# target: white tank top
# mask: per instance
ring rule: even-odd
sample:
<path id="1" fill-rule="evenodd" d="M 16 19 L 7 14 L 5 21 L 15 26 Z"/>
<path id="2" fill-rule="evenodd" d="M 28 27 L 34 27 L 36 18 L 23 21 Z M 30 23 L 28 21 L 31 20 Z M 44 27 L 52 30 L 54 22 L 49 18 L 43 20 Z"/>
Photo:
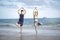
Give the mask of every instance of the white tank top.
<path id="1" fill-rule="evenodd" d="M 38 14 L 36 17 L 35 13 L 36 14 L 39 12 L 36 10 L 34 10 L 34 18 L 35 20 L 33 21 L 38 21 Z"/>

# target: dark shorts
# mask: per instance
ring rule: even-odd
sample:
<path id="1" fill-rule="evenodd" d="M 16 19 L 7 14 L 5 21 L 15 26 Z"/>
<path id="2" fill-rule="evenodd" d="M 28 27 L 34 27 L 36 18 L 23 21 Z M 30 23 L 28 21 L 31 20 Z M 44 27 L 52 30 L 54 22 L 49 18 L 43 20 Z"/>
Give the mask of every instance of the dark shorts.
<path id="1" fill-rule="evenodd" d="M 23 26 L 23 22 L 19 21 L 18 20 L 18 24 L 20 24 L 20 26 Z"/>

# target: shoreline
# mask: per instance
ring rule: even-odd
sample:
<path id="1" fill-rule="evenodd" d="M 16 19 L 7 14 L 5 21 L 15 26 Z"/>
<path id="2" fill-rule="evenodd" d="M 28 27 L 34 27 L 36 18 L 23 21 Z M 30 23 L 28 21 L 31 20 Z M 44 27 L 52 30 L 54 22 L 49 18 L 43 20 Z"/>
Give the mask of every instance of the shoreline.
<path id="1" fill-rule="evenodd" d="M 8 25 L 4 26 L 6 25 L 2 25 L 1 27 L 0 25 L 0 40 L 60 40 L 60 25 L 56 26 L 51 26 L 53 25 L 49 26 L 45 25 L 47 26 L 43 25 L 45 26 L 40 26 L 36 29 L 38 29 L 38 33 L 36 34 L 34 27 L 33 27 L 30 25 L 25 25 L 25 28 L 24 26 L 22 34 L 20 34 L 20 29 L 16 26 Z"/>

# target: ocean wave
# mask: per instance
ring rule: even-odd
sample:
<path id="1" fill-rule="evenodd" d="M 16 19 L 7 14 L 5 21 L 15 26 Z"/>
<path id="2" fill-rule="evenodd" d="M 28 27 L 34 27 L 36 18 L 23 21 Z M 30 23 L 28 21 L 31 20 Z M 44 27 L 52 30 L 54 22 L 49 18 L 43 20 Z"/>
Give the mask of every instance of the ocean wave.
<path id="1" fill-rule="evenodd" d="M 10 23 L 0 23 L 0 27 L 4 27 L 2 26 L 7 27 L 17 27 L 16 24 Z M 53 24 L 43 25 L 43 24 L 38 27 L 60 27 L 60 24 Z M 28 24 L 24 24 L 23 27 L 34 27 L 34 25 Z"/>
<path id="2" fill-rule="evenodd" d="M 8 27 L 15 28 L 19 28 L 15 25 L 17 24 L 7 23 L 0 23 L 0 27 Z M 26 28 L 32 28 L 34 26 L 32 25 L 24 24 L 23 27 Z"/>
<path id="3" fill-rule="evenodd" d="M 0 27 L 4 26 L 9 27 L 16 27 L 16 25 L 15 24 L 7 23 L 0 23 Z"/>

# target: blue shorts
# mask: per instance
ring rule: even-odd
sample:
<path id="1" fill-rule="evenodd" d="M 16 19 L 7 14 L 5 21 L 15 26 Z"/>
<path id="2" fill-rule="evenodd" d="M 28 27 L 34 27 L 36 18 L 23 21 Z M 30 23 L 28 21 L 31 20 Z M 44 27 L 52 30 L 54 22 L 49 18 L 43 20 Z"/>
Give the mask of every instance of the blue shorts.
<path id="1" fill-rule="evenodd" d="M 23 26 L 23 22 L 19 21 L 18 20 L 18 24 L 20 24 L 20 26 Z"/>

